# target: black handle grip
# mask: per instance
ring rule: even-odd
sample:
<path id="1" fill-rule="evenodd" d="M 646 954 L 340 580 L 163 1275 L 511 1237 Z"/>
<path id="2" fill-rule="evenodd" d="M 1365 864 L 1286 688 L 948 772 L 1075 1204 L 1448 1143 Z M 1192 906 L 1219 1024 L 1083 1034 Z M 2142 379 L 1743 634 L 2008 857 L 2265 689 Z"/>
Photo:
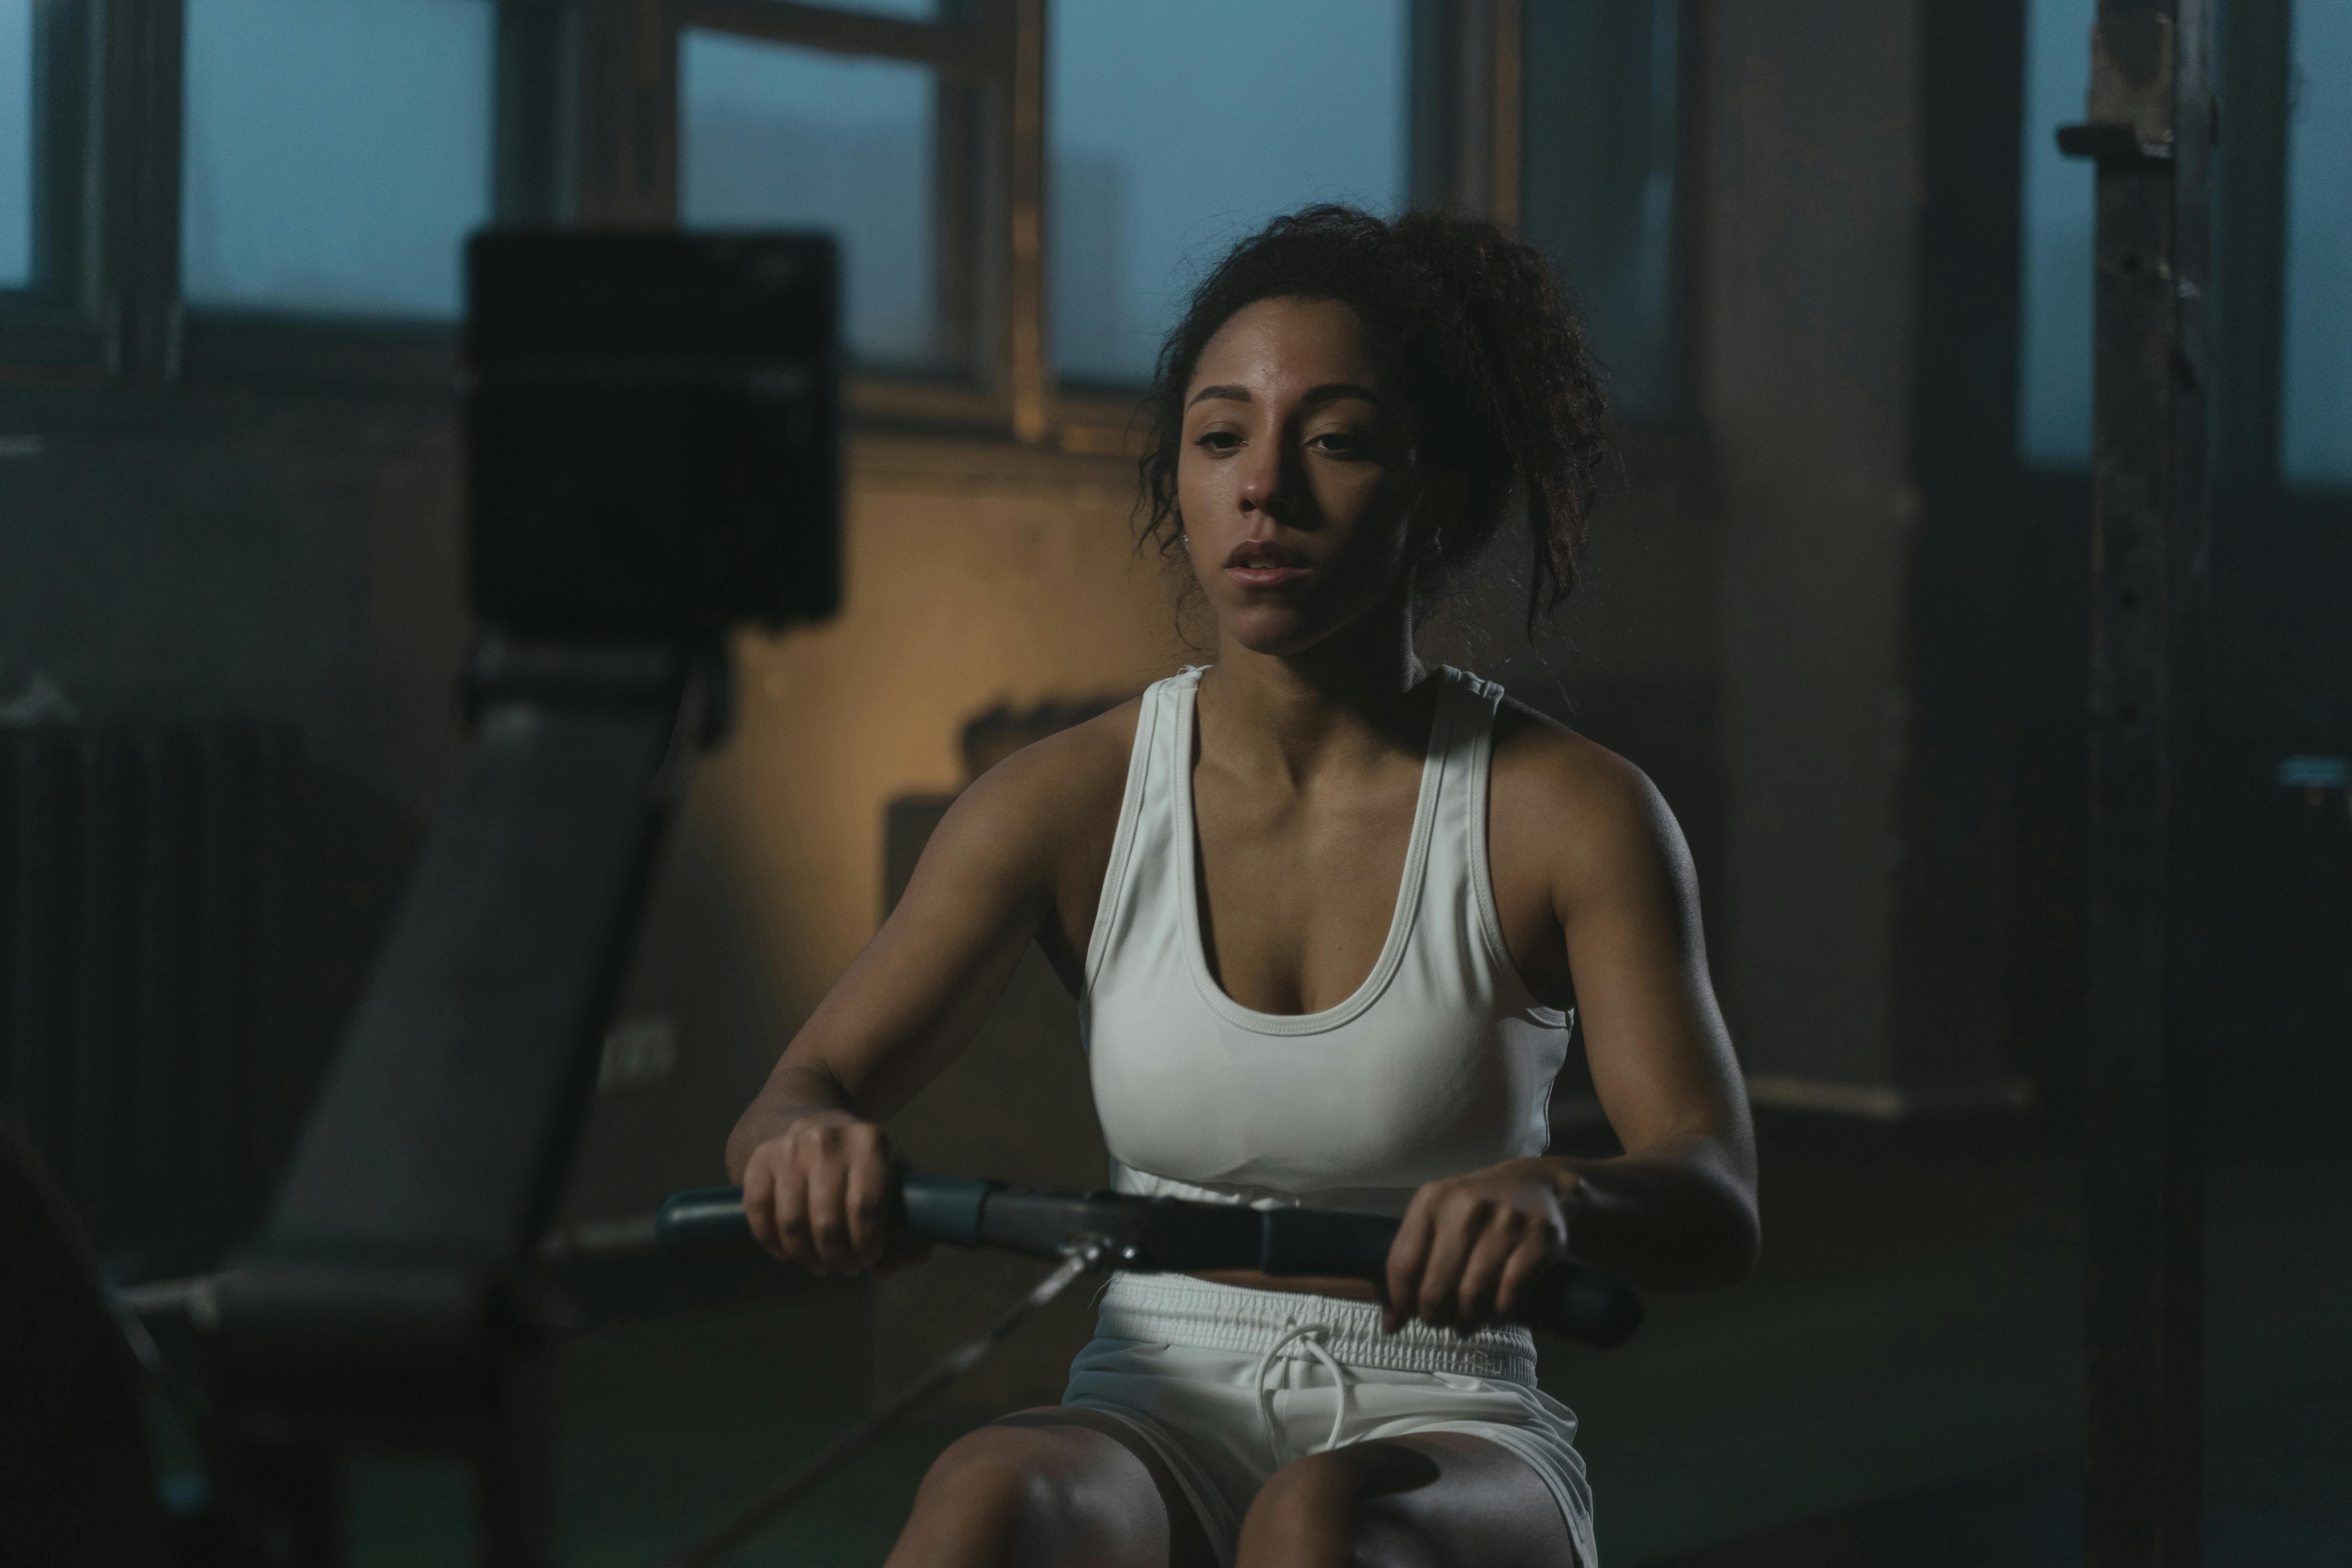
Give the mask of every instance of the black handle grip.
<path id="1" fill-rule="evenodd" d="M 1379 1283 L 1385 1281 L 1387 1258 L 1400 1222 L 1381 1215 L 1309 1209 L 1264 1210 L 1259 1268 L 1267 1274 L 1359 1279 Z M 1642 1323 L 1645 1310 L 1636 1291 L 1614 1275 L 1572 1263 L 1559 1262 L 1539 1278 L 1518 1316 L 1531 1327 L 1601 1348 L 1612 1348 L 1630 1338 Z"/>
<path id="2" fill-rule="evenodd" d="M 1006 1190 L 1004 1183 L 957 1176 L 909 1174 L 901 1183 L 901 1215 L 908 1229 L 925 1239 L 966 1247 L 983 1245 L 982 1217 L 991 1194 Z M 740 1252 L 756 1245 L 744 1212 L 741 1186 L 687 1189 L 666 1200 L 655 1219 L 655 1237 L 663 1247 L 678 1252 L 699 1254 Z"/>
<path id="3" fill-rule="evenodd" d="M 1355 1279 L 1381 1284 L 1399 1221 L 1381 1215 L 1309 1209 L 1252 1210 L 1231 1205 L 1019 1190 L 973 1178 L 913 1174 L 902 1183 L 902 1212 L 908 1229 L 929 1240 L 966 1247 L 994 1246 L 1041 1257 L 1056 1257 L 1063 1244 L 1082 1231 L 1103 1235 L 1121 1245 L 1126 1260 L 1144 1268 L 1210 1269 L 1255 1268 L 1274 1275 Z M 1640 1298 L 1625 1282 L 1603 1271 L 1561 1262 L 1543 1275 L 1520 1317 L 1531 1326 L 1603 1349 L 1621 1343 L 1639 1328 L 1644 1313 Z M 753 1246 L 740 1186 L 686 1190 L 668 1199 L 656 1218 L 656 1237 L 662 1246 L 684 1253 L 739 1252 Z"/>
<path id="4" fill-rule="evenodd" d="M 736 1253 L 757 1246 L 744 1212 L 741 1186 L 691 1188 L 673 1194 L 663 1204 L 655 1219 L 656 1242 L 666 1249 L 689 1254 Z"/>

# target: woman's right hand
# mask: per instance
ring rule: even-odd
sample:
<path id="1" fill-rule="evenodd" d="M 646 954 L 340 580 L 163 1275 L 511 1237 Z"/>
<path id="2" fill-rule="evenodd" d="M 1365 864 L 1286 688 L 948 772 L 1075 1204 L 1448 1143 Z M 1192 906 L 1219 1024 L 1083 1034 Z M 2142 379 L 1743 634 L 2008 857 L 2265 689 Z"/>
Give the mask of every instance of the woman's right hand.
<path id="1" fill-rule="evenodd" d="M 900 1163 L 883 1128 L 843 1110 L 818 1110 L 799 1115 L 782 1131 L 756 1145 L 742 1172 L 745 1215 L 759 1244 L 775 1257 L 823 1275 L 848 1275 L 917 1259 L 928 1249 L 892 1224 Z"/>

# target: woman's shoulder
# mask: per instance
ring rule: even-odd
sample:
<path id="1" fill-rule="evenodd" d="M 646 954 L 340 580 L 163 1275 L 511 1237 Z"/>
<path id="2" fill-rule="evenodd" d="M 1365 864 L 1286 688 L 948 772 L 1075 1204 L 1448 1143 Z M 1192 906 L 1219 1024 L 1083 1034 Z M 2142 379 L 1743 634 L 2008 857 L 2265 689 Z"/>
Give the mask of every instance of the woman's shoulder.
<path id="1" fill-rule="evenodd" d="M 1499 824 L 1506 817 L 1552 830 L 1542 835 L 1584 855 L 1616 847 L 1648 850 L 1666 841 L 1680 845 L 1681 834 L 1662 795 L 1643 770 L 1615 752 L 1518 700 L 1505 696 L 1496 714 L 1489 811 Z"/>
<path id="2" fill-rule="evenodd" d="M 1060 838 L 1086 835 L 1088 827 L 1107 816 L 1115 826 L 1145 697 L 1139 696 L 1086 721 L 1031 742 L 1001 760 L 967 788 L 958 802 L 959 814 L 986 823 L 993 832 Z"/>

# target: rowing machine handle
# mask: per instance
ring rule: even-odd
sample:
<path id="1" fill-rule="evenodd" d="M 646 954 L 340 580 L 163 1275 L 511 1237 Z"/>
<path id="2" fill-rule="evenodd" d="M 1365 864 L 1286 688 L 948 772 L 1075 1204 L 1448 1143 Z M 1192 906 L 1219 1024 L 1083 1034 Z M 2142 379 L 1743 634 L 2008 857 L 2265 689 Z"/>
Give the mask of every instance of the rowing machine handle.
<path id="1" fill-rule="evenodd" d="M 757 1248 L 744 1211 L 741 1186 L 693 1188 L 675 1194 L 663 1205 L 656 1218 L 656 1239 L 667 1250 L 692 1254 L 727 1254 Z M 976 1248 L 985 1243 L 980 1222 L 989 1195 L 1006 1189 L 1006 1184 L 967 1177 L 913 1174 L 902 1179 L 902 1205 L 908 1229 L 924 1239 Z"/>
<path id="2" fill-rule="evenodd" d="M 663 1205 L 656 1218 L 656 1237 L 664 1249 L 692 1254 L 739 1253 L 757 1247 L 744 1212 L 741 1186 L 691 1188 L 674 1194 Z M 1007 1188 L 1004 1183 L 966 1177 L 912 1174 L 902 1179 L 902 1205 L 908 1229 L 924 1239 L 971 1247 L 985 1244 L 980 1221 L 989 1194 Z"/>
<path id="3" fill-rule="evenodd" d="M 902 1200 L 907 1228 L 927 1240 L 965 1247 L 999 1246 L 1041 1257 L 1055 1256 L 1056 1244 L 1085 1229 L 1139 1242 L 1139 1267 L 1202 1269 L 1257 1268 L 1275 1275 L 1381 1279 L 1398 1221 L 1380 1215 L 1308 1209 L 1251 1210 L 1229 1205 L 1021 1191 L 977 1178 L 913 1174 L 903 1179 Z M 1561 1262 L 1538 1280 L 1521 1319 L 1532 1326 L 1601 1348 L 1613 1347 L 1631 1336 L 1643 1321 L 1643 1303 L 1625 1282 L 1600 1270 Z M 667 1249 L 693 1253 L 740 1252 L 754 1246 L 738 1186 L 682 1191 L 665 1204 L 656 1221 L 656 1238 Z"/>
<path id="4" fill-rule="evenodd" d="M 1261 1270 L 1273 1275 L 1350 1278 L 1384 1282 L 1387 1258 L 1401 1222 L 1376 1215 L 1315 1209 L 1262 1210 Z M 1607 1272 L 1566 1261 L 1556 1263 L 1533 1283 L 1517 1316 L 1527 1325 L 1600 1348 L 1612 1348 L 1630 1338 L 1642 1324 L 1646 1311 L 1639 1296 L 1625 1281 Z"/>

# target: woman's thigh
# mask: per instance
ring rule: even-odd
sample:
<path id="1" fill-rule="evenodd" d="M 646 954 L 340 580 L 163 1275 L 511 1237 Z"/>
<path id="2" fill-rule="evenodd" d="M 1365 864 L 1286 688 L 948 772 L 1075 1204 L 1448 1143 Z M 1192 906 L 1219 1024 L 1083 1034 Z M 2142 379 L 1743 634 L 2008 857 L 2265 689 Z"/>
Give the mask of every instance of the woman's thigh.
<path id="1" fill-rule="evenodd" d="M 1570 1532 L 1549 1488 L 1527 1462 L 1499 1445 L 1469 1434 L 1441 1432 L 1358 1444 L 1296 1461 L 1267 1480 L 1242 1526 L 1237 1568 L 1574 1568 L 1577 1560 Z"/>
<path id="2" fill-rule="evenodd" d="M 1047 1568 L 1215 1568 L 1216 1559 L 1197 1516 L 1160 1456 L 1117 1419 L 1089 1410 L 1050 1407 L 1020 1412 L 968 1434 L 941 1455 L 926 1476 L 910 1518 L 888 1563 L 888 1568 L 966 1568 L 1014 1563 Z"/>

